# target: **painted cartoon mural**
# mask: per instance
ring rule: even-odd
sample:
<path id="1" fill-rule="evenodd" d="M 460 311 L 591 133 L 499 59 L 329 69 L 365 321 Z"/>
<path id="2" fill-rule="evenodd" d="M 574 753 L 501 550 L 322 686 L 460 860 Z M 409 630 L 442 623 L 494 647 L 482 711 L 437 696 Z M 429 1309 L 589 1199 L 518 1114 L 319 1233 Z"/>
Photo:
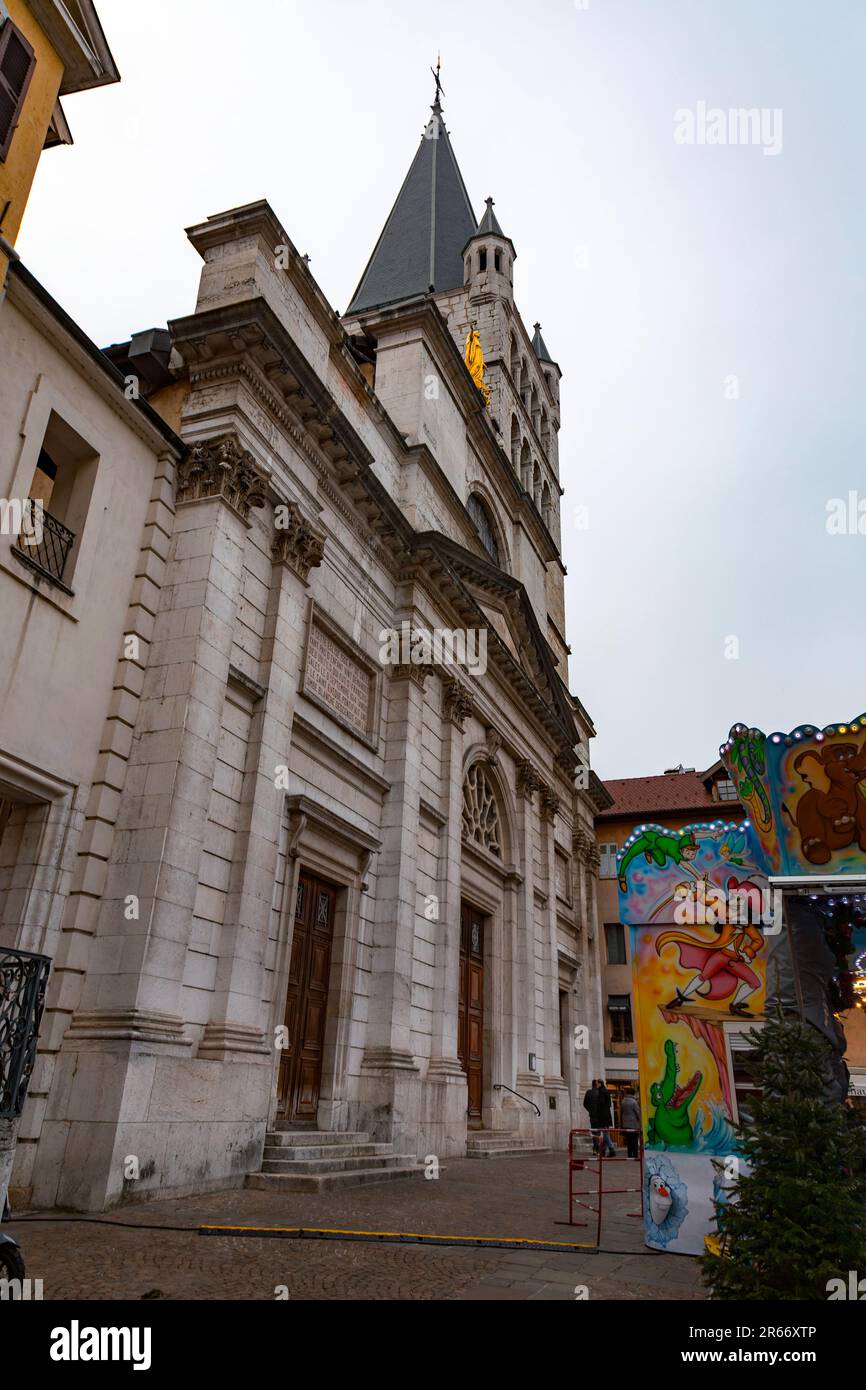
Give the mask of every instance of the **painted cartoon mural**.
<path id="1" fill-rule="evenodd" d="M 765 735 L 759 730 L 735 724 L 720 751 L 752 822 L 756 849 L 765 872 L 777 874 L 808 874 L 827 867 L 830 872 L 862 872 L 866 845 L 866 713 L 847 723 L 818 728 L 811 725 L 800 725 L 790 733 Z"/>
<path id="2" fill-rule="evenodd" d="M 866 713 L 845 724 L 799 726 L 788 734 L 770 734 L 737 723 L 720 751 L 750 818 L 738 825 L 718 821 L 674 829 L 655 824 L 638 826 L 617 857 L 621 922 L 631 928 L 636 1033 L 645 1131 L 644 1208 L 646 1242 L 655 1248 L 699 1255 L 715 1229 L 715 1201 L 727 1200 L 744 1165 L 734 1129 L 739 1120 L 733 1061 L 735 1045 L 764 1012 L 768 953 L 774 950 L 776 997 L 790 987 L 780 970 L 780 932 L 799 963 L 799 1010 L 838 1047 L 843 1089 L 847 1085 L 843 1033 L 833 1020 L 866 993 L 866 893 Z M 849 875 L 854 892 L 842 891 L 835 876 Z"/>
<path id="3" fill-rule="evenodd" d="M 730 1033 L 740 1033 L 764 1013 L 766 935 L 775 929 L 774 903 L 767 881 L 755 861 L 748 821 L 741 826 L 715 822 L 676 830 L 657 825 L 640 826 L 623 848 L 619 860 L 620 920 L 631 927 L 636 1029 L 645 1131 L 644 1213 L 647 1244 L 657 1248 L 695 1254 L 703 1253 L 703 1235 L 712 1230 L 719 1164 L 737 1154 L 734 1126 L 738 1119 L 730 1050 Z"/>

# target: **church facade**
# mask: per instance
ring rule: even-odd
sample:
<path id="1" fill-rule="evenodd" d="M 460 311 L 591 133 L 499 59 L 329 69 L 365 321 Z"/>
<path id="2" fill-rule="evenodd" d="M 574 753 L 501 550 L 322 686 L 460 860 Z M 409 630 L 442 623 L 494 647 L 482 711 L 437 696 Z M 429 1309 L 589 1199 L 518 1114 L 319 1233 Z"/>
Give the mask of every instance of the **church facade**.
<path id="1" fill-rule="evenodd" d="M 605 795 L 588 762 L 592 720 L 567 684 L 559 458 L 560 373 L 537 324 L 529 333 L 513 300 L 515 249 L 489 202 L 477 221 L 457 165 L 437 95 L 429 125 L 346 315 L 338 318 L 267 202 L 233 209 L 187 231 L 203 263 L 195 313 L 107 350 L 115 371 L 136 386 L 182 448 L 161 450 L 156 499 L 146 517 L 157 555 L 135 582 L 153 617 L 137 644 L 112 634 L 138 675 L 111 706 L 129 735 L 98 757 L 112 807 L 99 826 L 99 874 L 75 901 L 76 840 L 62 846 L 70 872 L 56 878 L 47 1019 L 13 1180 L 37 1205 L 99 1210 L 125 1200 L 278 1180 L 277 1136 L 309 1146 L 340 1134 L 406 1170 L 430 1154 L 445 1159 L 500 1146 L 563 1147 L 603 1055 L 594 815 Z M 484 358 L 482 388 L 467 368 L 464 344 L 473 332 Z M 8 913 L 3 941 L 16 944 Z"/>

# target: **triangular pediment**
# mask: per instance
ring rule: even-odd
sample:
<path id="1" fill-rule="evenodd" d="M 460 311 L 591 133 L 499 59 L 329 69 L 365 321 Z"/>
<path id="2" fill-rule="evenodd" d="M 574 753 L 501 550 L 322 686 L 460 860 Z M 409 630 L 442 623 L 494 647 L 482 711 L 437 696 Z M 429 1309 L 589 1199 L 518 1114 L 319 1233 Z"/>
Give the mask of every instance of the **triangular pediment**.
<path id="1" fill-rule="evenodd" d="M 476 625 L 483 623 L 510 659 L 516 683 L 525 691 L 531 687 L 533 700 L 541 700 L 549 717 L 578 742 L 573 712 L 557 672 L 555 661 L 544 639 L 527 594 L 522 584 L 496 566 L 440 534 L 429 532 L 417 537 L 416 544 L 434 551 L 458 588 L 461 601 Z"/>

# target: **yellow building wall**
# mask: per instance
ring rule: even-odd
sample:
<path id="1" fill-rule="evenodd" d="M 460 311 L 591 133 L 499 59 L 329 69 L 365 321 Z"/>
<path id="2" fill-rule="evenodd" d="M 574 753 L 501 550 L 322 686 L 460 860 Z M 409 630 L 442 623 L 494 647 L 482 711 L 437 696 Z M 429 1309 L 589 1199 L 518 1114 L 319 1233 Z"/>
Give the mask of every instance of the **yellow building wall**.
<path id="1" fill-rule="evenodd" d="M 7 242 L 14 245 L 20 227 L 63 77 L 63 64 L 23 0 L 4 0 L 12 21 L 32 46 L 36 57 L 36 62 L 22 112 L 5 161 L 0 163 L 0 215 L 8 201 L 9 205 L 0 227 L 0 233 Z M 7 260 L 0 251 L 0 285 L 5 277 Z"/>

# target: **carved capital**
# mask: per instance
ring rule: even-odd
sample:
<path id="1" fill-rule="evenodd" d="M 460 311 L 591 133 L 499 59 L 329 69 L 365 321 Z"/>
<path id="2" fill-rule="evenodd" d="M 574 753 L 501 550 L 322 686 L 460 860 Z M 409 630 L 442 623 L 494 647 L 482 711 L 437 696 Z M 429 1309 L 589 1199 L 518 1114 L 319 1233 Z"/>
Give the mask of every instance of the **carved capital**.
<path id="1" fill-rule="evenodd" d="M 533 794 L 545 785 L 539 774 L 529 760 L 523 759 L 518 762 L 517 769 L 517 792 L 532 804 Z"/>
<path id="2" fill-rule="evenodd" d="M 560 799 L 546 783 L 541 787 L 541 807 L 542 819 L 548 822 L 553 823 L 558 812 L 560 804 Z"/>
<path id="3" fill-rule="evenodd" d="M 267 496 L 267 485 L 271 471 L 260 466 L 234 435 L 226 435 L 192 445 L 178 467 L 178 504 L 219 497 L 223 500 L 246 522 L 251 508 L 264 506 Z"/>
<path id="4" fill-rule="evenodd" d="M 391 665 L 388 669 L 391 681 L 400 681 L 411 680 L 423 690 L 426 679 L 435 673 L 435 668 L 431 665 L 410 662 L 410 663 L 397 664 Z"/>
<path id="5" fill-rule="evenodd" d="M 445 681 L 443 685 L 443 717 L 462 732 L 464 727 L 464 720 L 472 713 L 473 705 L 470 695 L 463 685 L 456 679 L 452 678 Z"/>
<path id="6" fill-rule="evenodd" d="M 304 516 L 299 507 L 293 502 L 279 503 L 275 509 L 275 535 L 272 546 L 272 554 L 276 563 L 285 565 L 295 571 L 302 580 L 306 582 L 310 569 L 320 565 L 324 554 L 325 538 Z"/>
<path id="7" fill-rule="evenodd" d="M 582 864 L 588 864 L 590 852 L 594 846 L 594 842 L 592 838 L 582 827 L 578 826 L 573 833 L 573 846 L 575 854 Z"/>

